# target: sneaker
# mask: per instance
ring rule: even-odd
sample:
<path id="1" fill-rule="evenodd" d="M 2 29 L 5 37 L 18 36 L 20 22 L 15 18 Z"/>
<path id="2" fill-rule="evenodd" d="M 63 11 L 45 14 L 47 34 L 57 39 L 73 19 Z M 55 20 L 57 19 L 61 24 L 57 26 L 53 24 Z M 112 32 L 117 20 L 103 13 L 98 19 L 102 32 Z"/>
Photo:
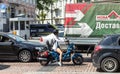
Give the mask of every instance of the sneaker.
<path id="1" fill-rule="evenodd" d="M 62 66 L 62 63 L 60 62 L 57 63 L 59 64 L 57 65 Z"/>

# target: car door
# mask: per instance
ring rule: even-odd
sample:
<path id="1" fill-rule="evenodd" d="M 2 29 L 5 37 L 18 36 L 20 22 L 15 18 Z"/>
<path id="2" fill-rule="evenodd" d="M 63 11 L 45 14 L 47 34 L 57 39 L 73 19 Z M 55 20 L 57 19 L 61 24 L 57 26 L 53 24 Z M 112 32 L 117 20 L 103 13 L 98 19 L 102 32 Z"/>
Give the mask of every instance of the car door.
<path id="1" fill-rule="evenodd" d="M 13 55 L 14 53 L 13 48 L 13 44 L 10 40 L 9 42 L 10 39 L 7 37 L 0 35 L 0 57 L 9 57 Z"/>

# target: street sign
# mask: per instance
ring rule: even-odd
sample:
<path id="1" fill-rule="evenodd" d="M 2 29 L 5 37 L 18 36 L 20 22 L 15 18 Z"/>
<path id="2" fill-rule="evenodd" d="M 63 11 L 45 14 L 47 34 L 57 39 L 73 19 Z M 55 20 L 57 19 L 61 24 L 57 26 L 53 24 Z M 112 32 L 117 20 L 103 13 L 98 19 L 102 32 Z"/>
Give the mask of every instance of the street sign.
<path id="1" fill-rule="evenodd" d="M 5 13 L 6 11 L 7 5 L 3 3 L 1 3 L 0 6 L 0 12 Z"/>

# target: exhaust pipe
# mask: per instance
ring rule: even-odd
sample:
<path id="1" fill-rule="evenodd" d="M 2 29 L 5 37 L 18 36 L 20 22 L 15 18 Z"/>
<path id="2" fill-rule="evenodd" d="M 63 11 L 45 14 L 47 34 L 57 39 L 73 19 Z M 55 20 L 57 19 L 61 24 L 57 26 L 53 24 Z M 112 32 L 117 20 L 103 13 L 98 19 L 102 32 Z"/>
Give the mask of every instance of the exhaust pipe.
<path id="1" fill-rule="evenodd" d="M 47 58 L 36 58 L 39 60 L 47 61 Z"/>

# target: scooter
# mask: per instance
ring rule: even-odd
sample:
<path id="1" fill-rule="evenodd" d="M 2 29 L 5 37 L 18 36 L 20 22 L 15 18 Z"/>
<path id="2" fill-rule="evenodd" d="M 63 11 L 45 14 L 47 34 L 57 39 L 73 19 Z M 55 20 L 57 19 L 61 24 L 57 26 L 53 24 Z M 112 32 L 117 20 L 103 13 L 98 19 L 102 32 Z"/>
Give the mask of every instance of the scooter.
<path id="1" fill-rule="evenodd" d="M 73 64 L 77 65 L 81 65 L 83 62 L 83 58 L 81 54 L 79 53 L 74 52 L 75 48 L 75 45 L 72 43 L 68 45 L 67 50 L 64 54 L 63 52 L 62 58 L 62 62 L 70 62 L 72 59 Z M 45 49 L 47 50 L 43 50 L 39 53 L 38 58 L 37 58 L 41 65 L 44 66 L 48 65 L 50 61 L 52 63 L 60 61 L 59 60 L 59 55 L 56 51 L 52 50 L 50 50 L 51 48 L 49 50 Z M 48 47 L 50 46 L 49 43 L 47 43 Z"/>

